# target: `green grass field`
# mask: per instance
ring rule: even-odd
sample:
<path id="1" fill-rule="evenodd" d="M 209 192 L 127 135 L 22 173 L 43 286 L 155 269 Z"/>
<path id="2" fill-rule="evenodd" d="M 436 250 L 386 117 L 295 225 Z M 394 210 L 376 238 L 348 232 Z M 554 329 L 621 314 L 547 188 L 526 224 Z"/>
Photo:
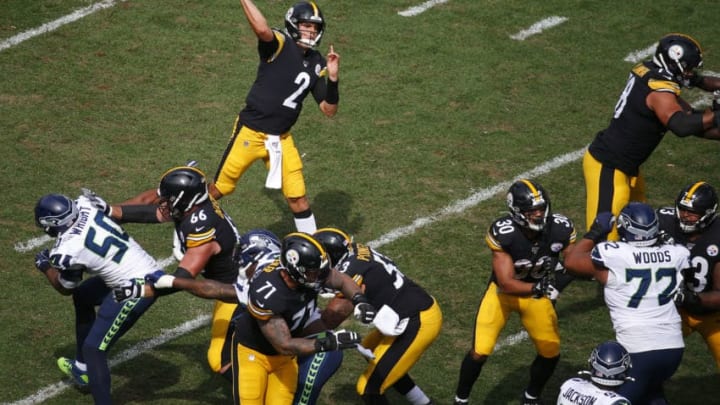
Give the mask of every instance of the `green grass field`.
<path id="1" fill-rule="evenodd" d="M 505 211 L 504 194 L 486 191 L 561 155 L 581 150 L 607 122 L 632 64 L 623 59 L 632 52 L 649 47 L 666 32 L 680 31 L 694 35 L 704 45 L 706 70 L 720 72 L 720 27 L 712 18 L 720 14 L 720 2 L 635 1 L 499 1 L 451 0 L 410 18 L 397 13 L 420 4 L 421 0 L 320 1 L 328 26 L 321 50 L 332 44 L 341 56 L 340 112 L 327 120 L 309 99 L 293 133 L 304 160 L 308 191 L 318 223 L 346 228 L 360 241 L 374 241 L 409 275 L 437 297 L 445 316 L 441 336 L 410 373 L 438 405 L 451 403 L 461 359 L 470 346 L 475 311 L 489 275 L 489 251 L 483 240 L 488 224 Z M 43 234 L 34 226 L 32 209 L 38 197 L 53 191 L 76 196 L 83 185 L 116 203 L 154 186 L 165 170 L 193 158 L 212 177 L 256 71 L 256 42 L 237 1 L 126 1 L 0 51 L 0 138 L 2 142 L 0 210 L 0 319 L 0 403 L 90 404 L 91 398 L 63 385 L 54 359 L 74 354 L 72 300 L 56 293 L 33 267 L 34 252 L 16 248 Z M 230 387 L 219 377 L 212 375 L 204 362 L 209 330 L 206 324 L 113 367 L 113 394 L 118 404 L 230 404 Z M 561 382 L 583 367 L 591 348 L 614 335 L 595 283 L 575 282 L 558 301 L 563 357 L 543 396 L 552 404 Z M 703 179 L 720 186 L 719 144 L 694 138 L 680 139 L 669 134 L 644 168 L 650 204 L 669 205 L 686 182 Z M 502 345 L 485 366 L 470 398 L 474 404 L 514 404 L 526 383 L 534 350 L 528 340 L 508 343 L 522 329 L 514 317 L 500 338 Z M 281 235 L 295 229 L 281 194 L 263 190 L 265 169 L 256 164 L 222 203 L 241 229 L 266 227 Z M 715 364 L 698 336 L 690 336 L 682 366 L 665 390 L 674 404 L 714 404 L 720 394 Z M 211 303 L 181 292 L 161 300 L 111 352 L 111 359 L 211 311 Z M 88 0 L 8 0 L 0 3 L 0 42 L 93 4 Z M 584 191 L 580 160 L 573 160 L 536 177 L 551 194 L 554 210 L 569 215 L 584 232 Z M 322 404 L 362 404 L 353 388 L 364 363 L 359 354 L 348 352 L 343 367 L 323 390 Z M 158 259 L 171 256 L 171 224 L 127 227 L 130 233 Z M 552 15 L 568 18 L 564 23 L 521 41 L 509 37 Z M 272 25 L 279 26 L 291 1 L 256 1 Z M 688 93 L 689 101 L 702 100 L 699 94 Z M 405 403 L 392 392 L 391 403 Z"/>

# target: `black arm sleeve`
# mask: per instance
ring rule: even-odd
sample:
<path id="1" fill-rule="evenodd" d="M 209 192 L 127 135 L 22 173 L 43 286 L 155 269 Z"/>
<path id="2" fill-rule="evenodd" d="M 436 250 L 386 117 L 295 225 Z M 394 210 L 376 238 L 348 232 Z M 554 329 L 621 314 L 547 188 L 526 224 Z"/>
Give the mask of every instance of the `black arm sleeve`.
<path id="1" fill-rule="evenodd" d="M 703 136 L 704 130 L 702 119 L 702 114 L 695 113 L 689 114 L 679 111 L 678 111 L 672 115 L 668 122 L 667 127 L 675 134 L 680 137 L 685 137 L 693 135 L 698 136 Z"/>
<path id="2" fill-rule="evenodd" d="M 122 218 L 120 218 L 120 223 L 159 223 L 156 213 L 159 205 L 121 205 L 122 213 Z"/>

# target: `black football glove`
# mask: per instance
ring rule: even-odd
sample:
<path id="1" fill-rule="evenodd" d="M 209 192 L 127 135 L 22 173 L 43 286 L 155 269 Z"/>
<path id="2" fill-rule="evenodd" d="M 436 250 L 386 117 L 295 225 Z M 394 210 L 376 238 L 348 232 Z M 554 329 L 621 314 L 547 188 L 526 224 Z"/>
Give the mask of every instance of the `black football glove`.
<path id="1" fill-rule="evenodd" d="M 113 288 L 112 292 L 114 298 L 116 302 L 122 302 L 133 299 L 142 298 L 144 293 L 144 282 L 139 284 L 137 279 L 131 279 L 133 280 L 128 280 L 122 285 L 118 287 Z"/>
<path id="2" fill-rule="evenodd" d="M 684 284 L 678 289 L 673 297 L 673 301 L 675 302 L 676 306 L 685 308 L 691 310 L 696 310 L 702 307 L 700 298 L 696 292 L 692 290 L 687 288 Z"/>
<path id="3" fill-rule="evenodd" d="M 342 329 L 344 330 L 332 331 L 328 331 L 315 339 L 315 348 L 317 352 L 322 352 L 347 349 L 356 347 L 361 341 L 361 339 L 357 332 L 349 331 Z"/>
<path id="4" fill-rule="evenodd" d="M 555 287 L 553 278 L 547 275 L 535 283 L 532 290 L 532 294 L 533 298 L 537 298 L 546 297 L 553 301 L 557 300 L 559 294 L 559 290 Z"/>
<path id="5" fill-rule="evenodd" d="M 52 266 L 50 260 L 49 251 L 48 249 L 44 249 L 37 253 L 35 257 L 35 266 L 38 270 L 44 274 Z"/>
<path id="6" fill-rule="evenodd" d="M 352 298 L 352 302 L 354 306 L 354 315 L 356 319 L 364 324 L 371 324 L 377 312 L 374 306 L 368 303 L 367 299 L 362 293 L 356 293 Z"/>
<path id="7" fill-rule="evenodd" d="M 596 244 L 606 239 L 608 234 L 612 231 L 615 221 L 615 216 L 610 212 L 603 212 L 598 214 L 594 221 L 589 230 L 582 238 L 593 240 Z"/>

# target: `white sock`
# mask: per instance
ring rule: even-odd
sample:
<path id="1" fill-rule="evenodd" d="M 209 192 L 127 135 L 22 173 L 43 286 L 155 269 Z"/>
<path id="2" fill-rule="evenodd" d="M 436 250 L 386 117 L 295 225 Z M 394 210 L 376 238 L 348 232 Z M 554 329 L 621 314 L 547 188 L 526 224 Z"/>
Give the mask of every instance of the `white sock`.
<path id="1" fill-rule="evenodd" d="M 405 394 L 406 399 L 414 405 L 425 405 L 430 403 L 430 399 L 416 384 L 409 392 Z"/>
<path id="2" fill-rule="evenodd" d="M 456 396 L 455 397 L 454 401 L 457 402 L 467 404 L 469 402 L 467 398 L 466 399 L 462 399 Z"/>
<path id="3" fill-rule="evenodd" d="M 304 218 L 300 218 L 294 217 L 294 221 L 298 232 L 302 232 L 310 234 L 313 234 L 317 229 L 315 218 L 313 213 L 308 217 Z"/>
<path id="4" fill-rule="evenodd" d="M 75 359 L 74 364 L 80 371 L 85 372 L 87 371 L 87 367 L 86 363 L 82 363 L 76 360 Z"/>

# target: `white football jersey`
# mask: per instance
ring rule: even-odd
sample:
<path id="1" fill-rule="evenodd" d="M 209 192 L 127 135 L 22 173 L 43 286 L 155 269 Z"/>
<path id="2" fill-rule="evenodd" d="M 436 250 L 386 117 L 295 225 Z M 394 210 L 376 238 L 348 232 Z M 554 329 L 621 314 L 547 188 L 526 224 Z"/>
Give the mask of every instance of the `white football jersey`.
<path id="1" fill-rule="evenodd" d="M 557 400 L 557 405 L 583 405 L 587 404 L 600 405 L 630 405 L 630 401 L 624 397 L 612 391 L 606 390 L 599 387 L 586 379 L 576 377 L 565 381 L 561 387 Z"/>
<path id="2" fill-rule="evenodd" d="M 58 236 L 56 243 L 50 253 L 53 265 L 60 270 L 60 281 L 65 288 L 72 289 L 79 285 L 80 281 L 74 282 L 63 278 L 63 271 L 74 266 L 82 266 L 88 274 L 100 276 L 108 287 L 112 288 L 120 286 L 124 281 L 135 278 L 143 278 L 146 274 L 162 269 L 155 260 L 119 225 L 93 206 L 86 197 L 80 196 L 76 201 L 79 213 L 76 222 L 67 230 Z"/>
<path id="3" fill-rule="evenodd" d="M 610 315 L 616 334 L 616 340 L 631 353 L 636 353 L 654 350 L 684 347 L 681 329 L 681 319 L 672 298 L 674 294 L 683 281 L 682 270 L 690 267 L 688 249 L 680 245 L 665 244 L 648 247 L 636 247 L 624 242 L 609 242 L 599 243 L 592 251 L 592 260 L 608 268 L 609 272 L 604 291 L 605 301 L 610 311 Z"/>

